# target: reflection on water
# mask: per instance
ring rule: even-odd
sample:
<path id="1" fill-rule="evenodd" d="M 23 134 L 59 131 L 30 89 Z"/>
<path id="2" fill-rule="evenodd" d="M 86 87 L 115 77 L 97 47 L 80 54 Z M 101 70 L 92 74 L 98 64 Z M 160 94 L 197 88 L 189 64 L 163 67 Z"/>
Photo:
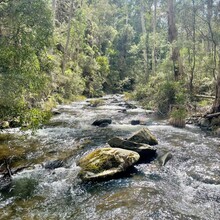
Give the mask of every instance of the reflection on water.
<path id="1" fill-rule="evenodd" d="M 26 158 L 34 164 L 29 168 L 13 176 L 11 189 L 0 194 L 0 219 L 72 219 L 76 220 L 93 219 L 120 219 L 124 220 L 165 219 L 207 219 L 216 220 L 220 219 L 220 150 L 218 138 L 209 137 L 197 128 L 193 126 L 188 126 L 183 130 L 166 125 L 165 121 L 156 120 L 152 115 L 148 115 L 144 110 L 139 108 L 123 111 L 125 104 L 122 96 L 108 96 L 103 98 L 103 105 L 96 108 L 90 106 L 87 101 L 57 106 L 61 114 L 54 117 L 48 125 L 38 131 L 33 136 L 29 133 L 22 139 L 13 140 L 13 144 L 21 146 L 23 144 L 27 147 L 34 146 Z M 104 182 L 83 184 L 77 177 L 80 168 L 76 166 L 76 161 L 84 154 L 93 149 L 105 145 L 108 139 L 114 136 L 126 137 L 145 126 L 146 126 L 155 134 L 159 141 L 158 152 L 171 152 L 174 157 L 162 168 L 154 161 L 149 164 L 142 164 L 136 165 L 136 171 L 130 176 Z M 65 166 L 54 170 L 44 169 L 45 161 L 69 157 L 71 158 Z M 105 128 L 91 126 L 92 122 L 99 118 L 112 118 L 112 124 Z M 146 125 L 131 125 L 131 120 L 144 120 Z M 10 133 L 19 135 L 18 130 L 9 130 Z M 6 140 L 3 144 L 11 144 L 10 140 Z"/>

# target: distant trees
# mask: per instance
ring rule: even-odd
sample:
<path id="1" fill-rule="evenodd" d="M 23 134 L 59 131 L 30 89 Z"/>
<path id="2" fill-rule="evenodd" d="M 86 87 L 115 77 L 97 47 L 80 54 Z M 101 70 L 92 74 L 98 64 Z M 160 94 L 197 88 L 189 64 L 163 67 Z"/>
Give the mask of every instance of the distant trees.
<path id="1" fill-rule="evenodd" d="M 149 97 L 153 99 L 161 94 L 160 90 L 165 89 L 164 95 L 174 91 L 178 93 L 177 84 L 181 83 L 182 89 L 181 94 L 189 95 L 190 100 L 194 100 L 194 94 L 198 93 L 216 96 L 212 111 L 219 111 L 220 101 L 219 87 L 220 83 L 219 71 L 219 9 L 220 5 L 219 1 L 209 0 L 202 1 L 188 0 L 169 0 L 165 1 L 157 0 L 119 0 L 82 1 L 78 0 L 19 0 L 0 1 L 0 98 L 1 115 L 7 114 L 9 108 L 15 112 L 19 109 L 36 107 L 46 101 L 52 102 L 57 101 L 73 100 L 76 96 L 81 95 L 92 97 L 100 96 L 105 92 L 115 92 L 128 91 L 135 88 L 140 97 Z M 172 103 L 179 99 L 183 100 L 182 95 L 172 98 Z"/>

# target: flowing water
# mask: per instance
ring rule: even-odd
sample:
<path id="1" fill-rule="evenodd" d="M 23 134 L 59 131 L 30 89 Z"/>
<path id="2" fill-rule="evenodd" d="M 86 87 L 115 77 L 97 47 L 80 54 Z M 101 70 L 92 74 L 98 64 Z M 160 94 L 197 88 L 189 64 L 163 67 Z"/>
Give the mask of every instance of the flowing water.
<path id="1" fill-rule="evenodd" d="M 174 128 L 166 124 L 166 121 L 157 119 L 152 115 L 140 108 L 124 110 L 126 106 L 121 95 L 102 97 L 102 105 L 98 107 L 91 107 L 88 100 L 81 102 L 76 102 L 69 105 L 62 105 L 57 107 L 61 114 L 54 116 L 48 125 L 40 129 L 34 134 L 28 132 L 22 133 L 17 130 L 10 130 L 6 131 L 16 135 L 16 139 L 4 141 L 4 144 L 28 147 L 34 149 L 27 153 L 26 159 L 33 164 L 30 168 L 24 170 L 13 176 L 12 187 L 8 191 L 0 193 L 0 219 L 37 219 L 66 219 L 81 220 L 92 219 L 135 220 L 150 219 L 154 220 L 163 219 L 189 219 L 220 220 L 220 139 L 208 136 L 195 126 L 188 126 L 184 129 Z M 173 156 L 162 168 L 154 161 L 150 163 L 135 165 L 136 172 L 118 179 L 95 183 L 82 183 L 77 176 L 80 168 L 76 166 L 77 160 L 83 155 L 96 148 L 105 146 L 108 139 L 114 136 L 120 136 L 124 138 L 136 131 L 147 126 L 155 135 L 160 143 L 157 147 L 159 152 L 171 152 Z M 64 166 L 56 169 L 45 169 L 44 162 L 70 156 Z M 112 124 L 105 128 L 95 127 L 91 125 L 96 118 L 112 118 Z M 131 125 L 130 121 L 137 119 L 144 121 L 144 125 Z"/>

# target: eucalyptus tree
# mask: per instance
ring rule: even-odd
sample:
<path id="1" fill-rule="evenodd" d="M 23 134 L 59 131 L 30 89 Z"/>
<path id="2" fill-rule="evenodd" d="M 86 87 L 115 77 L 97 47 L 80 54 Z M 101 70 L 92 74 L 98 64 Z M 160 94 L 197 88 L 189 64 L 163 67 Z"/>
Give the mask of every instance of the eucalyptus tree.
<path id="1" fill-rule="evenodd" d="M 168 41 L 170 42 L 172 49 L 172 53 L 171 58 L 173 62 L 173 67 L 174 77 L 177 82 L 183 74 L 183 72 L 182 65 L 180 57 L 180 52 L 177 44 L 178 36 L 178 31 L 176 25 L 176 19 L 175 6 L 176 0 L 168 0 Z"/>
<path id="2" fill-rule="evenodd" d="M 43 0 L 21 0 L 19 1 L 13 0 L 1 1 L 0 6 L 0 25 L 1 29 L 0 44 L 0 94 L 1 98 L 0 103 L 2 115 L 9 114 L 14 108 L 15 112 L 20 108 L 27 107 L 27 105 L 33 105 L 36 100 L 40 101 L 41 97 L 44 96 L 44 89 L 46 90 L 47 79 L 49 79 L 49 70 L 47 64 L 47 56 L 45 51 L 45 47 L 49 46 L 52 33 L 51 13 L 48 6 L 47 2 Z"/>

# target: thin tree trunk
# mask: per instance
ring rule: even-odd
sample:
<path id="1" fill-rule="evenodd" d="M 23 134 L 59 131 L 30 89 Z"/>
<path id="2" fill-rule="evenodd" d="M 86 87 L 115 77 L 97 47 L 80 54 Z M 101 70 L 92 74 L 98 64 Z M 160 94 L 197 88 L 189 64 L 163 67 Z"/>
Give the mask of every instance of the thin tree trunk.
<path id="1" fill-rule="evenodd" d="M 53 26 L 55 27 L 56 13 L 56 0 L 52 0 L 52 5 L 53 19 Z"/>
<path id="2" fill-rule="evenodd" d="M 190 74 L 190 79 L 189 86 L 191 97 L 193 93 L 193 84 L 194 76 L 196 61 L 196 31 L 195 33 L 196 25 L 196 13 L 195 4 L 195 0 L 192 0 L 193 8 L 193 22 L 192 26 L 193 30 L 192 36 L 193 34 L 193 46 L 192 51 L 193 49 L 192 56 L 192 62 Z"/>
<path id="3" fill-rule="evenodd" d="M 126 17 L 125 24 L 128 25 L 129 19 L 129 8 L 128 10 L 129 6 L 128 8 L 128 2 L 126 2 L 125 5 Z"/>
<path id="4" fill-rule="evenodd" d="M 70 40 L 71 27 L 71 23 L 73 15 L 74 7 L 73 8 L 74 4 L 74 0 L 72 0 L 70 6 L 69 17 L 68 22 L 67 35 L 66 44 L 64 50 L 63 56 L 62 67 L 62 74 L 64 75 L 66 68 L 66 61 L 68 53 L 68 49 Z"/>
<path id="5" fill-rule="evenodd" d="M 218 55 L 219 56 L 218 65 L 218 70 L 216 82 L 216 88 L 215 99 L 212 109 L 212 113 L 220 112 L 220 51 Z"/>
<path id="6" fill-rule="evenodd" d="M 144 9 L 144 7 L 145 9 L 143 0 L 140 0 L 140 8 L 141 20 L 142 34 L 144 41 L 144 46 L 142 52 L 143 52 L 144 68 L 146 79 L 147 81 L 149 76 L 148 71 L 148 64 L 147 47 L 147 36 L 146 25 L 144 13 L 145 13 Z"/>
<path id="7" fill-rule="evenodd" d="M 172 54 L 171 58 L 173 62 L 173 66 L 174 78 L 177 82 L 183 74 L 182 61 L 181 63 L 179 48 L 175 45 L 177 41 L 178 37 L 178 34 L 175 22 L 175 15 L 174 6 L 175 0 L 168 0 L 168 39 L 169 41 L 172 45 Z"/>
<path id="8" fill-rule="evenodd" d="M 152 71 L 155 76 L 156 70 L 156 32 L 157 16 L 157 0 L 154 0 L 154 11 L 153 26 L 153 34 L 154 38 L 153 42 L 152 57 Z"/>

